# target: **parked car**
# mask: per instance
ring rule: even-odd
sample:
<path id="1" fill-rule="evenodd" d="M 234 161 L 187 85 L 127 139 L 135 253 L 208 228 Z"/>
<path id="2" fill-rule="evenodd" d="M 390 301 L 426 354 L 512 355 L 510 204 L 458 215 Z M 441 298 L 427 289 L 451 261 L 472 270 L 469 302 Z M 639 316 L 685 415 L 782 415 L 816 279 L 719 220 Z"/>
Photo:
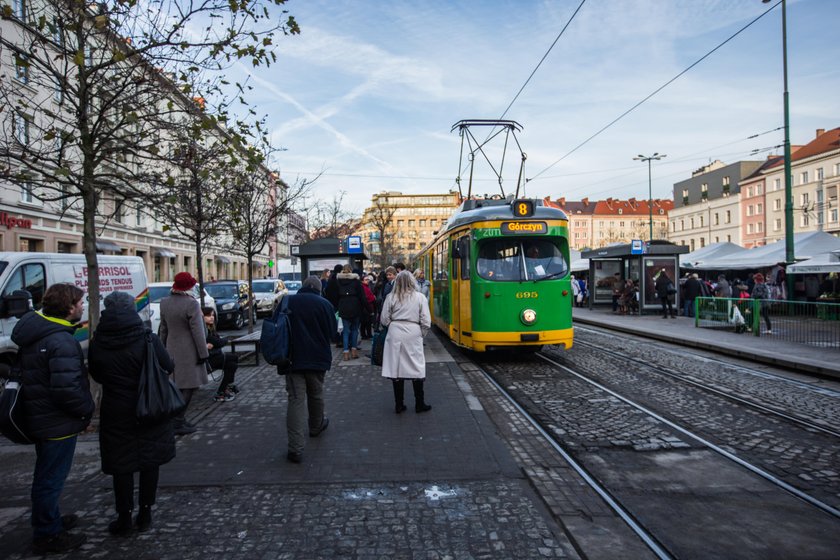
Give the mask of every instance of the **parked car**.
<path id="1" fill-rule="evenodd" d="M 236 280 L 219 280 L 205 284 L 205 288 L 208 294 L 214 298 L 217 306 L 217 320 L 220 327 L 230 325 L 237 329 L 243 328 L 247 317 L 247 283 Z"/>
<path id="2" fill-rule="evenodd" d="M 156 282 L 149 284 L 149 303 L 151 318 L 151 324 L 152 332 L 157 333 L 159 329 L 160 321 L 160 301 L 165 297 L 169 297 L 172 286 L 172 282 Z M 204 306 L 212 308 L 218 319 L 217 305 L 213 297 L 209 295 L 205 288 L 204 295 Z M 199 296 L 197 283 L 193 290 L 193 296 L 201 305 L 201 300 Z"/>
<path id="3" fill-rule="evenodd" d="M 302 281 L 296 280 L 290 280 L 285 282 L 285 285 L 287 289 L 287 295 L 295 295 L 302 286 Z"/>
<path id="4" fill-rule="evenodd" d="M 261 315 L 271 315 L 281 300 L 288 292 L 287 288 L 283 281 L 279 279 L 263 279 L 252 281 L 252 290 L 254 298 L 255 312 L 258 318 Z"/>

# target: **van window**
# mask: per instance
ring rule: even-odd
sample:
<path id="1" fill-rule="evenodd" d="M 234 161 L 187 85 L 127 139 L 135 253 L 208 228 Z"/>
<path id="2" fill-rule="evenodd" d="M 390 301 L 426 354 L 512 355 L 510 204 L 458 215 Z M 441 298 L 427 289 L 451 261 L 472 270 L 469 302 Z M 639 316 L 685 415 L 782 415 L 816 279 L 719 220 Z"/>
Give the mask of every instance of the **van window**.
<path id="1" fill-rule="evenodd" d="M 1 295 L 4 296 L 12 294 L 15 290 L 26 290 L 31 294 L 33 306 L 36 310 L 40 310 L 44 293 L 46 289 L 45 267 L 39 263 L 29 263 L 23 265 L 18 268 L 11 274 L 8 282 Z"/>

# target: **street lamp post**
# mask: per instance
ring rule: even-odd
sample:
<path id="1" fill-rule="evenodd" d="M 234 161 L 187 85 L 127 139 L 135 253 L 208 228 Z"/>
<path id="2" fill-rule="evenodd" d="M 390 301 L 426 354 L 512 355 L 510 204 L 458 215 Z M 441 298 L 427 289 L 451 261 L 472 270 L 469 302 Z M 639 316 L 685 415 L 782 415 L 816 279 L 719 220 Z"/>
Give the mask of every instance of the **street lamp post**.
<path id="1" fill-rule="evenodd" d="M 788 76 L 786 26 L 786 0 L 781 0 L 782 18 L 783 79 L 784 88 L 783 97 L 784 127 L 784 168 L 785 190 L 785 259 L 788 264 L 795 263 L 792 189 L 791 155 L 790 140 Z M 788 286 L 788 298 L 792 298 L 793 277 L 787 274 Z M 766 4 L 772 0 L 761 0 Z"/>
<path id="2" fill-rule="evenodd" d="M 659 160 L 666 157 L 666 155 L 656 152 L 651 156 L 638 155 L 632 159 L 642 161 L 648 163 L 649 175 L 649 241 L 653 241 L 653 223 L 652 219 L 653 215 L 652 208 L 652 186 L 651 163 L 652 160 Z"/>

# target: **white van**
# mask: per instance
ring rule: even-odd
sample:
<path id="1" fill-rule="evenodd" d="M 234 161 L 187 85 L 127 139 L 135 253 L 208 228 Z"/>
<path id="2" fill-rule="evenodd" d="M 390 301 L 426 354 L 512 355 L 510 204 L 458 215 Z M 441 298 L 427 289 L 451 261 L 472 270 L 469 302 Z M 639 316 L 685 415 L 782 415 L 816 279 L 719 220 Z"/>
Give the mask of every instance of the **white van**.
<path id="1" fill-rule="evenodd" d="M 87 302 L 87 267 L 85 256 L 81 254 L 33 253 L 24 252 L 0 252 L 0 363 L 10 364 L 18 347 L 9 339 L 17 320 L 28 310 L 30 297 L 34 309 L 40 309 L 43 296 L 47 288 L 54 283 L 71 283 L 85 291 Z M 98 255 L 100 286 L 100 301 L 112 291 L 125 291 L 134 296 L 138 312 L 145 323 L 150 325 L 148 286 L 144 261 L 139 257 Z M 89 331 L 87 325 L 89 305 L 85 305 L 81 328 L 76 331 L 76 338 L 86 347 Z"/>

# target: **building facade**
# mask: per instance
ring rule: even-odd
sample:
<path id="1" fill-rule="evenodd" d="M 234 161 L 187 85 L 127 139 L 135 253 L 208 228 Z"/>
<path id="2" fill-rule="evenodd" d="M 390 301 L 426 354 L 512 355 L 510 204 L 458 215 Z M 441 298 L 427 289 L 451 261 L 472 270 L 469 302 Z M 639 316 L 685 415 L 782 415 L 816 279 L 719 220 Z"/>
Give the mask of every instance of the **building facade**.
<path id="1" fill-rule="evenodd" d="M 712 243 L 723 242 L 742 243 L 741 234 L 742 228 L 740 198 L 740 181 L 754 172 L 762 165 L 762 161 L 745 161 L 727 165 L 717 160 L 693 172 L 692 178 L 674 184 L 674 207 L 669 219 L 669 240 L 673 243 L 688 246 L 692 251 Z"/>
<path id="2" fill-rule="evenodd" d="M 55 167 L 79 168 L 78 147 L 45 134 L 53 124 L 74 121 L 65 90 L 74 84 L 76 66 L 72 63 L 65 65 L 64 87 L 36 64 L 25 64 L 27 50 L 34 45 L 54 44 L 57 52 L 69 41 L 63 28 L 57 26 L 50 38 L 32 22 L 59 20 L 61 3 L 15 0 L 7 17 L 0 18 L 0 37 L 4 38 L 0 52 L 0 89 L 10 110 L 0 114 L 2 150 L 7 173 L 10 177 L 19 170 L 22 152 L 57 154 Z M 195 247 L 171 229 L 153 205 L 139 197 L 131 201 L 120 200 L 103 187 L 99 197 L 96 225 L 97 253 L 139 256 L 145 261 L 149 281 L 171 281 L 177 272 L 188 271 L 195 274 L 197 270 Z M 0 180 L 0 251 L 21 251 L 82 253 L 84 238 L 80 199 L 65 195 L 57 188 L 34 187 L 20 181 Z M 248 270 L 245 257 L 221 248 L 229 245 L 221 237 L 204 248 L 204 278 L 246 278 Z M 156 101 L 189 108 L 182 112 L 189 115 L 197 103 L 203 111 L 203 99 L 191 99 L 182 94 L 169 77 L 141 62 L 133 70 L 138 83 L 146 83 L 148 88 L 160 87 Z M 114 45 L 85 43 L 86 60 L 91 64 L 104 57 L 112 56 Z M 254 274 L 260 276 L 266 273 L 269 251 L 268 247 L 255 259 Z M 116 159 L 130 173 L 143 174 L 138 161 Z M 161 153 L 171 149 L 164 134 L 155 131 Z M 116 174 L 117 165 L 109 160 L 102 175 Z M 123 127 L 130 135 L 144 126 L 137 122 Z M 208 136 L 227 134 L 220 128 L 208 131 Z M 95 100 L 91 106 L 98 107 L 103 100 Z M 55 116 L 69 115 L 64 121 Z M 54 66 L 58 68 L 64 66 L 59 61 Z"/>
<path id="3" fill-rule="evenodd" d="M 406 194 L 396 191 L 384 191 L 373 195 L 370 207 L 365 209 L 360 223 L 355 233 L 361 236 L 365 246 L 365 252 L 377 268 L 383 264 L 383 258 L 388 265 L 392 262 L 410 262 L 420 249 L 430 242 L 438 231 L 445 226 L 449 218 L 461 202 L 457 190 L 439 194 Z"/>
<path id="4" fill-rule="evenodd" d="M 618 243 L 629 243 L 634 240 L 650 240 L 650 225 L 652 217 L 653 239 L 667 239 L 667 231 L 668 217 L 673 207 L 673 202 L 669 200 L 640 200 L 633 198 L 626 200 L 608 198 L 604 200 L 594 201 L 585 198 L 580 201 L 569 201 L 562 197 L 553 201 L 546 197 L 542 202 L 546 205 L 562 209 L 568 216 L 570 224 L 570 248 L 578 250 L 599 248 Z"/>

